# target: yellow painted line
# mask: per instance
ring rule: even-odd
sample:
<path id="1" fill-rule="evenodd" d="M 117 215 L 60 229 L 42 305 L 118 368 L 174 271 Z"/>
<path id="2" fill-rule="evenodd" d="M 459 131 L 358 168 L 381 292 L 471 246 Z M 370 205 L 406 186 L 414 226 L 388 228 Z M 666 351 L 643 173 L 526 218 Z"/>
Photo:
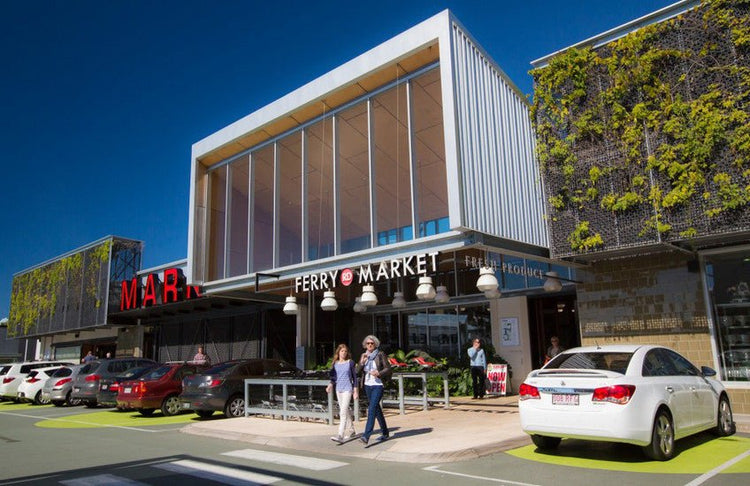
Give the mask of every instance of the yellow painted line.
<path id="1" fill-rule="evenodd" d="M 72 415 L 65 417 L 51 418 L 37 422 L 35 426 L 42 428 L 100 428 L 104 427 L 115 428 L 122 428 L 134 430 L 155 432 L 143 427 L 148 427 L 189 423 L 198 417 L 194 414 L 184 414 L 168 417 L 158 414 L 148 417 L 141 416 L 139 412 L 120 412 L 111 410 Z M 38 419 L 41 417 L 33 417 Z"/>
<path id="2" fill-rule="evenodd" d="M 736 436 L 716 438 L 703 434 L 675 442 L 678 454 L 670 461 L 653 461 L 644 456 L 639 447 L 626 445 L 584 441 L 569 439 L 563 440 L 557 449 L 549 451 L 538 451 L 534 445 L 526 446 L 506 452 L 516 457 L 532 461 L 563 466 L 584 468 L 660 474 L 703 474 L 715 469 L 734 459 L 744 455 L 737 462 L 722 470 L 721 474 L 738 473 L 750 473 L 750 456 L 745 454 L 750 448 L 750 439 Z"/>

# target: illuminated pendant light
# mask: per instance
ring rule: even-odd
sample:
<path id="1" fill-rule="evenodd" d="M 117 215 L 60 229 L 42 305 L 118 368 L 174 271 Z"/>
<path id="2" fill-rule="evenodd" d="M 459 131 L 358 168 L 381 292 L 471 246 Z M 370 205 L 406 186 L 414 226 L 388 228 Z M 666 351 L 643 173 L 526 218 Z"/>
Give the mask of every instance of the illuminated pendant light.
<path id="1" fill-rule="evenodd" d="M 494 272 L 492 268 L 488 267 L 482 267 L 480 270 L 480 276 L 478 280 L 476 285 L 478 289 L 482 292 L 486 292 L 496 290 L 498 287 L 498 282 Z"/>
<path id="2" fill-rule="evenodd" d="M 550 271 L 545 274 L 546 278 L 547 277 L 543 285 L 544 290 L 547 292 L 559 292 L 562 288 L 562 284 L 559 278 L 558 273 L 554 271 Z"/>
<path id="3" fill-rule="evenodd" d="M 286 297 L 286 302 L 283 308 L 283 312 L 287 315 L 296 315 L 298 311 L 298 306 L 296 302 L 296 297 L 292 296 L 288 296 L 290 297 Z"/>
<path id="4" fill-rule="evenodd" d="M 360 301 L 364 306 L 369 307 L 377 305 L 378 301 L 377 295 L 374 292 L 374 286 L 370 285 L 364 285 L 363 288 L 363 293 L 360 299 Z"/>
<path id="5" fill-rule="evenodd" d="M 355 297 L 355 302 L 353 306 L 353 311 L 359 313 L 363 312 L 365 311 L 367 307 L 361 303 L 361 301 L 360 297 Z"/>
<path id="6" fill-rule="evenodd" d="M 419 277 L 419 285 L 416 291 L 416 295 L 419 300 L 431 300 L 435 298 L 436 293 L 435 289 L 432 284 L 432 277 Z"/>
<path id="7" fill-rule="evenodd" d="M 338 308 L 338 304 L 336 300 L 334 291 L 325 291 L 323 300 L 321 302 L 320 306 L 322 310 L 327 311 L 334 311 Z"/>
<path id="8" fill-rule="evenodd" d="M 436 288 L 435 302 L 443 304 L 443 303 L 447 303 L 450 301 L 450 297 L 447 291 L 447 287 L 441 285 Z"/>
<path id="9" fill-rule="evenodd" d="M 394 297 L 392 302 L 392 306 L 395 308 L 402 308 L 406 307 L 406 301 L 405 301 L 403 292 L 394 292 Z"/>

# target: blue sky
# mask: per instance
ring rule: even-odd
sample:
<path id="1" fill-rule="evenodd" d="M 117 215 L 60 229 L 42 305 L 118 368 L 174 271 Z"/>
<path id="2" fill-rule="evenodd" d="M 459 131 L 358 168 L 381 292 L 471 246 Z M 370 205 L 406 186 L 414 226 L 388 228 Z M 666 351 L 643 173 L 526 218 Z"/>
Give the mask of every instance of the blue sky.
<path id="1" fill-rule="evenodd" d="M 0 8 L 0 144 L 2 148 L 0 186 L 0 318 L 8 316 L 12 274 L 110 234 L 145 241 L 144 269 L 186 257 L 190 145 L 448 7 L 524 93 L 531 94 L 530 61 L 673 3 L 665 0 L 580 1 L 498 0 L 437 2 L 424 0 L 363 2 L 257 1 L 27 0 L 4 2 Z"/>

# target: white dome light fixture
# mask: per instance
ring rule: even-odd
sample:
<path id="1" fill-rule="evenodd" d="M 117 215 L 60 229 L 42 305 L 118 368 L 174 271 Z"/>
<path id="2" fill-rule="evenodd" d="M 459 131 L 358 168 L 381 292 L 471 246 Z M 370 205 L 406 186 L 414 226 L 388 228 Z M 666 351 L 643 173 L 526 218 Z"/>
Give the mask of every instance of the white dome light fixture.
<path id="1" fill-rule="evenodd" d="M 402 308 L 406 307 L 406 301 L 405 301 L 403 292 L 394 292 L 394 297 L 392 302 L 392 306 L 395 308 Z"/>
<path id="2" fill-rule="evenodd" d="M 482 267 L 480 270 L 480 276 L 478 280 L 476 285 L 479 291 L 486 293 L 486 292 L 496 290 L 498 287 L 498 281 L 495 275 L 495 273 L 491 267 Z"/>
<path id="3" fill-rule="evenodd" d="M 547 277 L 543 285 L 544 290 L 547 292 L 559 292 L 562 288 L 562 284 L 559 277 L 558 273 L 554 271 L 549 271 L 551 272 L 546 272 L 545 276 Z"/>
<path id="4" fill-rule="evenodd" d="M 353 306 L 352 310 L 357 313 L 361 313 L 365 311 L 367 307 L 361 303 L 361 301 L 360 297 L 355 297 L 355 302 Z"/>
<path id="5" fill-rule="evenodd" d="M 334 291 L 325 291 L 323 300 L 321 302 L 320 306 L 322 310 L 327 311 L 334 311 L 338 308 L 338 304 L 336 300 Z"/>
<path id="6" fill-rule="evenodd" d="M 436 294 L 435 288 L 433 286 L 431 277 L 419 277 L 419 285 L 416 291 L 416 295 L 419 300 L 432 300 L 435 298 Z"/>
<path id="7" fill-rule="evenodd" d="M 436 290 L 435 301 L 436 303 L 440 303 L 442 304 L 450 302 L 450 296 L 447 291 L 447 286 L 437 286 Z"/>
<path id="8" fill-rule="evenodd" d="M 288 296 L 290 297 L 286 297 L 286 302 L 283 308 L 284 314 L 289 315 L 296 315 L 298 312 L 298 305 L 296 301 L 296 297 L 292 296 Z"/>
<path id="9" fill-rule="evenodd" d="M 370 285 L 364 285 L 363 288 L 363 293 L 360 299 L 360 301 L 364 306 L 369 307 L 377 305 L 378 301 L 377 294 L 376 296 L 374 286 Z"/>

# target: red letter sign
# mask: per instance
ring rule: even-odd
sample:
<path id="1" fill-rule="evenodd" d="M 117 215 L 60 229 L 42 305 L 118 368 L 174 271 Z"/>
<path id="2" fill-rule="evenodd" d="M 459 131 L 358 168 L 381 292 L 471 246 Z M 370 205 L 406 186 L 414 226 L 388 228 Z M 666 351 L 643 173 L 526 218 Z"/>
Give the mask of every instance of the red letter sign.
<path id="1" fill-rule="evenodd" d="M 171 268 L 164 271 L 164 280 L 162 288 L 162 303 L 178 302 L 178 286 L 179 276 L 177 268 Z"/>
<path id="2" fill-rule="evenodd" d="M 147 278 L 146 285 L 143 297 L 142 306 L 145 307 L 157 304 L 157 293 L 158 277 L 154 274 L 149 274 Z"/>
<path id="3" fill-rule="evenodd" d="M 136 308 L 138 305 L 138 295 L 139 293 L 138 278 L 133 278 L 130 282 L 126 281 L 122 281 L 120 310 L 122 311 Z"/>

